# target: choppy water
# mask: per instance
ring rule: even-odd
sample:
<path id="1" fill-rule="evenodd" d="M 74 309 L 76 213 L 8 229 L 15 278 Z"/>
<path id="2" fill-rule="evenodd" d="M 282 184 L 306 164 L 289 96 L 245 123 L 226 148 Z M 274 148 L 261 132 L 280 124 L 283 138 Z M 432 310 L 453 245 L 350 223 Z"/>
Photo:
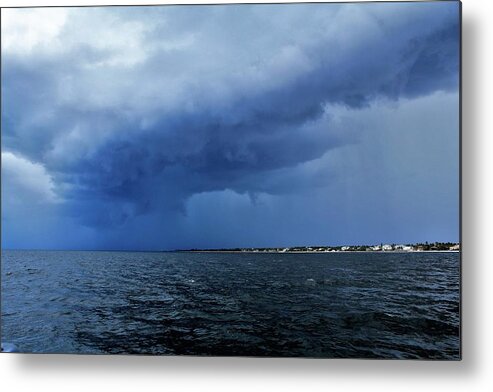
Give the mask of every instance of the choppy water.
<path id="1" fill-rule="evenodd" d="M 459 359 L 459 255 L 455 253 L 382 254 L 378 253 L 282 254 L 218 254 L 95 252 L 2 251 L 2 341 L 14 343 L 23 352 L 114 353 L 219 355 L 454 359 Z"/>

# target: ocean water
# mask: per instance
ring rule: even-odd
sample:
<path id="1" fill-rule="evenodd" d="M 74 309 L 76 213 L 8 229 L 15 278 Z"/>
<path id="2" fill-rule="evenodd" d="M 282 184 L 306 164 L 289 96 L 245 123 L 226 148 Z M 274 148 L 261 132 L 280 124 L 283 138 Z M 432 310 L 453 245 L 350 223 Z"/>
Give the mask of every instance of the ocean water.
<path id="1" fill-rule="evenodd" d="M 21 352 L 80 353 L 105 353 L 250 356 L 445 359 L 459 359 L 459 255 L 455 253 L 338 253 L 316 254 L 247 254 L 27 251 L 2 251 L 2 342 L 14 343 Z"/>

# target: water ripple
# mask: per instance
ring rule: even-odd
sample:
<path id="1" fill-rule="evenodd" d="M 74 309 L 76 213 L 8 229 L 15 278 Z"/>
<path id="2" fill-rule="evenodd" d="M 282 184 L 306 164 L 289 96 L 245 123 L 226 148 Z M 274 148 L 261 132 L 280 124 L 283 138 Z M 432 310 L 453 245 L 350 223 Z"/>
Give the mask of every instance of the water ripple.
<path id="1" fill-rule="evenodd" d="M 2 341 L 13 342 L 23 352 L 51 352 L 277 356 L 459 359 L 459 260 L 456 253 L 393 254 L 320 254 L 316 255 L 222 254 L 3 251 L 2 259 Z"/>

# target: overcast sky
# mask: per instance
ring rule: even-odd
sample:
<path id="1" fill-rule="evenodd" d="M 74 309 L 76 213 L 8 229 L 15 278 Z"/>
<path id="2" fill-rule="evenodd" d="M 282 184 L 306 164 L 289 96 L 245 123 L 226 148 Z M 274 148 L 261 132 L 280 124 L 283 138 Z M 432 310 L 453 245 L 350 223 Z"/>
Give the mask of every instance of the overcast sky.
<path id="1" fill-rule="evenodd" d="M 110 249 L 163 249 L 213 247 L 404 243 L 423 241 L 458 241 L 459 165 L 459 3 L 446 1 L 425 3 L 334 4 L 13 9 L 2 9 L 2 247 L 7 248 Z"/>

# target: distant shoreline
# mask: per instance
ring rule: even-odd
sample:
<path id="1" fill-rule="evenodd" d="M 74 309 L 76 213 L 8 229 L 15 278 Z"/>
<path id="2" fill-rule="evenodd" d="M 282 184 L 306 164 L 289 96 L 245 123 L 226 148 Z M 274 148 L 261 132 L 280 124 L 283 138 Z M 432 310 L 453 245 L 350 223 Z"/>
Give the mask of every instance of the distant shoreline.
<path id="1" fill-rule="evenodd" d="M 416 250 L 408 251 L 397 250 L 387 251 L 344 251 L 340 250 L 326 251 L 288 251 L 284 252 L 280 251 L 244 251 L 222 250 L 177 250 L 176 253 L 226 253 L 228 254 L 235 253 L 242 254 L 240 253 L 249 254 L 319 254 L 342 253 L 360 253 L 391 254 L 400 253 L 398 254 L 413 253 L 459 253 L 461 250 L 424 250 L 420 251 Z"/>
<path id="2" fill-rule="evenodd" d="M 338 253 L 419 253 L 460 253 L 460 249 L 426 249 L 398 249 L 376 250 L 370 249 L 366 250 L 346 249 L 344 250 L 340 249 L 320 250 L 316 249 L 308 250 L 296 250 L 262 249 L 244 249 L 240 250 L 236 249 L 189 249 L 155 250 L 134 250 L 124 249 L 120 250 L 110 249 L 18 249 L 0 248 L 0 253 L 7 251 L 25 251 L 34 252 L 38 251 L 53 252 L 118 252 L 141 253 L 224 253 L 237 254 L 241 253 L 250 254 L 315 254 Z"/>

